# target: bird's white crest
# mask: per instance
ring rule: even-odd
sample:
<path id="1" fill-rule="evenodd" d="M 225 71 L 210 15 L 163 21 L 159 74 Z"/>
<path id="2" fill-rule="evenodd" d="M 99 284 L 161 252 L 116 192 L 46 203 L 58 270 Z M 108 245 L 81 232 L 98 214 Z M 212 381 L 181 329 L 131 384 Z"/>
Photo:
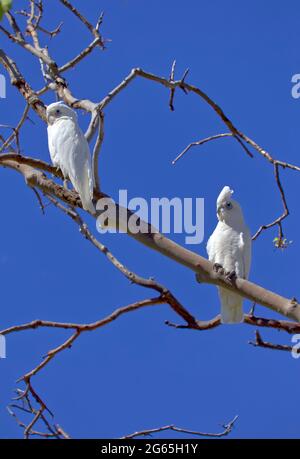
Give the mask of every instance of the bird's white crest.
<path id="1" fill-rule="evenodd" d="M 251 258 L 251 237 L 250 232 L 244 220 L 242 209 L 238 203 L 232 199 L 233 190 L 231 190 L 229 186 L 225 186 L 222 190 L 217 199 L 217 216 L 219 221 L 213 233 L 210 237 L 207 244 L 207 250 L 209 259 L 212 263 L 221 265 L 225 271 L 229 273 L 234 271 L 238 277 L 247 279 L 249 273 Z M 221 304 L 221 317 L 223 323 L 240 323 L 243 319 L 243 311 L 242 307 L 243 301 L 242 297 L 221 287 L 220 286 L 219 293 Z"/>
<path id="2" fill-rule="evenodd" d="M 71 108 L 61 102 L 57 102 L 50 104 L 47 108 L 46 113 L 48 125 L 48 143 L 50 155 L 53 165 L 60 168 L 65 178 L 68 178 L 79 195 L 84 209 L 94 214 L 95 210 L 93 203 L 93 181 L 89 145 L 84 135 L 79 126 L 76 112 Z"/>
<path id="3" fill-rule="evenodd" d="M 224 186 L 224 187 L 220 193 L 217 199 L 217 207 L 221 205 L 224 201 L 230 201 L 234 192 L 229 186 Z"/>
<path id="4" fill-rule="evenodd" d="M 226 223 L 230 226 L 235 228 L 238 231 L 239 227 L 243 228 L 244 224 L 244 219 L 242 210 L 238 202 L 237 202 L 232 198 L 233 190 L 231 190 L 229 186 L 225 186 L 222 190 L 217 199 L 217 214 L 218 220 Z"/>

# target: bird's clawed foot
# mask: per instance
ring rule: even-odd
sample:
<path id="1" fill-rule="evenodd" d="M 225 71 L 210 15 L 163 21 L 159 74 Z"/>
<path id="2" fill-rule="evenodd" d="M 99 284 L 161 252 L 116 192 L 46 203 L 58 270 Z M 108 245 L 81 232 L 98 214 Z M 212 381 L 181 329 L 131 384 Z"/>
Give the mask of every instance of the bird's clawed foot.
<path id="1" fill-rule="evenodd" d="M 235 281 L 237 277 L 237 275 L 235 271 L 234 270 L 230 271 L 225 271 L 225 270 L 222 265 L 218 263 L 214 263 L 213 268 L 214 271 L 223 276 L 225 276 L 228 281 L 233 284 Z"/>
<path id="2" fill-rule="evenodd" d="M 224 275 L 225 275 L 225 271 L 222 265 L 218 263 L 214 263 L 213 268 L 213 270 L 219 274 Z"/>
<path id="3" fill-rule="evenodd" d="M 226 272 L 225 275 L 228 281 L 230 281 L 230 283 L 234 283 L 237 278 L 237 275 L 235 271 L 233 269 L 232 271 Z"/>

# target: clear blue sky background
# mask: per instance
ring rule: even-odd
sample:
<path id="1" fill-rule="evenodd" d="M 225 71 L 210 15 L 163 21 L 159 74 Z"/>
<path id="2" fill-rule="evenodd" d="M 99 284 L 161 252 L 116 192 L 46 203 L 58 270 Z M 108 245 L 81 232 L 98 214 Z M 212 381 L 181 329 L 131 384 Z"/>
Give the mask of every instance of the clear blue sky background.
<path id="1" fill-rule="evenodd" d="M 299 437 L 300 363 L 288 354 L 250 347 L 255 329 L 247 325 L 225 326 L 206 332 L 174 330 L 164 325 L 164 320 L 178 320 L 168 306 L 157 306 L 126 315 L 103 329 L 82 336 L 71 349 L 60 355 L 34 379 L 33 383 L 55 414 L 55 420 L 73 437 L 117 437 L 138 430 L 171 423 L 196 430 L 221 431 L 221 424 L 240 415 L 231 438 L 268 437 Z M 300 72 L 299 43 L 299 2 L 223 1 L 170 1 L 105 0 L 98 2 L 73 1 L 94 23 L 100 10 L 106 11 L 102 34 L 112 40 L 104 53 L 99 50 L 66 75 L 76 97 L 99 100 L 136 66 L 167 77 L 173 58 L 177 59 L 177 77 L 189 66 L 189 81 L 206 91 L 225 111 L 238 127 L 280 159 L 299 164 L 299 101 L 291 97 L 291 76 Z M 252 161 L 233 139 L 220 140 L 193 150 L 174 167 L 170 161 L 191 141 L 226 131 L 214 113 L 202 100 L 191 94 L 176 93 L 174 114 L 168 108 L 169 91 L 150 82 L 138 80 L 123 92 L 106 111 L 106 133 L 100 164 L 103 189 L 117 198 L 118 188 L 127 188 L 130 197 L 205 197 L 205 242 L 190 248 L 206 256 L 205 244 L 216 223 L 215 200 L 224 184 L 233 187 L 253 233 L 260 224 L 269 222 L 281 212 L 281 204 L 273 177 L 272 166 L 256 154 Z M 105 316 L 118 307 L 148 296 L 149 292 L 128 283 L 119 272 L 80 235 L 76 226 L 56 209 L 50 206 L 43 217 L 33 193 L 15 172 L 2 169 L 0 185 L 2 225 L 0 259 L 1 295 L 1 328 L 37 319 L 79 322 L 90 322 Z M 129 268 L 144 276 L 152 276 L 165 285 L 199 318 L 210 318 L 219 312 L 217 292 L 213 286 L 198 285 L 191 272 L 123 235 L 100 238 Z M 297 296 L 299 283 L 299 175 L 291 171 L 282 171 L 282 178 L 291 213 L 284 225 L 285 236 L 294 243 L 284 252 L 275 250 L 272 242 L 277 230 L 266 231 L 254 244 L 251 280 L 288 297 Z M 61 343 L 69 333 L 43 329 L 10 335 L 7 341 L 7 360 L 1 360 L 0 437 L 20 438 L 22 431 L 5 411 L 17 378 L 37 364 L 48 349 Z M 41 38 L 60 65 L 73 56 L 91 40 L 85 28 L 55 1 L 47 2 L 45 26 L 52 30 L 63 19 L 63 32 L 49 43 L 48 37 Z M 31 112 L 34 125 L 28 122 L 21 136 L 23 154 L 49 161 L 45 125 Z M 1 46 L 17 60 L 22 71 L 36 90 L 44 84 L 37 63 L 21 50 L 2 39 Z M 0 100 L 0 123 L 16 125 L 25 104 L 15 88 L 8 87 L 7 100 Z M 290 344 L 290 336 L 275 331 L 261 330 L 265 339 Z M 259 306 L 256 312 L 269 318 L 275 314 Z M 79 121 L 84 129 L 90 120 L 83 113 Z M 175 240 L 184 245 L 184 235 L 170 235 Z M 54 101 L 53 93 L 44 97 L 46 103 Z M 14 1 L 19 10 L 26 2 Z M 246 311 L 252 305 L 245 301 Z"/>

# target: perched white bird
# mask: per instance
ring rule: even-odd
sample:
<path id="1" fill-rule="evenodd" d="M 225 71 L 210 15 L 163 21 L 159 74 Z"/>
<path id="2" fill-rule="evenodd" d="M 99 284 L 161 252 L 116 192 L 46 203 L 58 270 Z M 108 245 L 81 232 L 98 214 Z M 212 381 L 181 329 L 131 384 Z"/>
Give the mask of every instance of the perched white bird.
<path id="1" fill-rule="evenodd" d="M 46 111 L 48 126 L 48 143 L 50 155 L 53 165 L 60 168 L 65 178 L 68 178 L 79 195 L 84 209 L 95 214 L 95 208 L 92 201 L 93 197 L 93 181 L 90 158 L 90 152 L 88 143 L 84 135 L 79 126 L 76 112 L 66 105 L 61 102 L 57 102 L 49 105 Z"/>
<path id="2" fill-rule="evenodd" d="M 247 279 L 249 274 L 251 259 L 251 237 L 250 232 L 244 220 L 242 210 L 239 204 L 231 198 L 233 191 L 227 186 L 225 186 L 218 197 L 217 202 L 217 216 L 219 221 L 207 244 L 207 251 L 209 259 L 214 264 L 217 270 L 220 264 L 228 276 L 235 273 L 237 277 Z M 239 323 L 243 321 L 243 298 L 237 294 L 219 286 L 219 293 L 221 304 L 221 319 L 222 323 Z"/>

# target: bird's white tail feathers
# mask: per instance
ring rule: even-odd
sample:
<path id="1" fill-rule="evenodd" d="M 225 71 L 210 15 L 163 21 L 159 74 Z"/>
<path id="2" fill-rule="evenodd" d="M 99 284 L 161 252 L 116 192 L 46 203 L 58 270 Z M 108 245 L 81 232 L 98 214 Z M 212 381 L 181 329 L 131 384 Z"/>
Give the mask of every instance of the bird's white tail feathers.
<path id="1" fill-rule="evenodd" d="M 94 206 L 92 201 L 90 197 L 91 196 L 87 196 L 81 195 L 80 196 L 82 203 L 83 209 L 93 214 L 95 214 L 96 213 L 95 206 Z"/>
<path id="2" fill-rule="evenodd" d="M 221 304 L 221 322 L 225 324 L 230 324 L 239 323 L 243 322 L 243 300 L 238 294 L 232 293 L 225 289 L 219 287 L 219 293 Z"/>
<path id="3" fill-rule="evenodd" d="M 95 215 L 96 211 L 96 210 L 94 205 L 92 201 L 92 192 L 91 187 L 87 186 L 82 186 L 78 187 L 78 185 L 75 189 L 79 194 L 82 204 L 83 209 L 90 212 Z"/>
<path id="4" fill-rule="evenodd" d="M 91 171 L 89 167 L 88 166 L 87 171 L 88 172 L 86 176 L 84 176 L 82 181 L 78 183 L 78 182 L 73 183 L 74 188 L 75 188 L 79 195 L 81 200 L 83 209 L 93 214 L 94 215 L 96 214 L 96 210 L 92 200 L 93 194 L 93 181 L 91 177 Z"/>

